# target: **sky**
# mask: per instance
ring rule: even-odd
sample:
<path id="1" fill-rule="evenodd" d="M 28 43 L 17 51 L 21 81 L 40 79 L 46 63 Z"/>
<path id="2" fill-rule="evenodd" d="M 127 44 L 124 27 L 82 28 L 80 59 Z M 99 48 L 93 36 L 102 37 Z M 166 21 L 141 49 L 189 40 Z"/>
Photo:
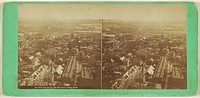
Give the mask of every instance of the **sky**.
<path id="1" fill-rule="evenodd" d="M 73 19 L 109 19 L 130 20 L 147 20 L 154 21 L 158 20 L 171 21 L 185 21 L 186 19 L 186 6 L 183 4 L 22 4 L 18 5 L 18 18 L 21 19 L 35 19 L 39 20 L 48 19 L 62 19 L 66 20 Z"/>

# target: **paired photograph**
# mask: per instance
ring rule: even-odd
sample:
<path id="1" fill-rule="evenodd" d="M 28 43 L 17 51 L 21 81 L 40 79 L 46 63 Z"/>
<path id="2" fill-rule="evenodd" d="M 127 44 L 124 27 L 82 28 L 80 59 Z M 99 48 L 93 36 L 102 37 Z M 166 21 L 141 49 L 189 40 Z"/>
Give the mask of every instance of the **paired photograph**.
<path id="1" fill-rule="evenodd" d="M 176 89 L 187 89 L 187 62 L 186 37 L 186 5 L 182 4 L 19 4 L 18 7 L 18 89 L 106 89 Z"/>

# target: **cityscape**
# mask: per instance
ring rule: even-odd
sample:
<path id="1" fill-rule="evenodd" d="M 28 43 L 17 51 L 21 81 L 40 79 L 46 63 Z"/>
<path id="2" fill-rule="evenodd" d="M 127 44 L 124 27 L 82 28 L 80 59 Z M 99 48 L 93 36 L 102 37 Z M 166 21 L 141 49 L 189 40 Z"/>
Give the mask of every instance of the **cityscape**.
<path id="1" fill-rule="evenodd" d="M 126 23 L 114 21 L 107 21 L 102 24 L 106 24 L 103 28 L 102 41 L 103 45 L 102 49 L 102 66 L 103 70 L 102 75 L 102 83 L 103 81 L 102 87 L 105 89 L 156 89 L 186 89 L 186 78 L 187 80 L 186 71 L 186 41 L 185 24 L 169 23 Z"/>
<path id="2" fill-rule="evenodd" d="M 174 19 L 170 14 L 166 17 L 162 19 L 156 20 L 149 15 L 149 17 L 143 20 L 139 19 L 129 19 L 133 17 L 124 16 L 119 19 L 113 18 L 110 19 L 111 15 L 108 12 L 107 16 L 95 16 L 98 10 L 94 10 L 94 16 L 86 10 L 88 17 L 83 19 L 81 13 L 78 19 L 77 16 L 69 16 L 70 11 L 66 16 L 73 18 L 68 19 L 64 19 L 62 14 L 54 14 L 50 19 L 46 9 L 41 9 L 43 14 L 38 14 L 39 12 L 30 13 L 29 11 L 33 8 L 48 8 L 53 5 L 38 6 L 34 5 L 30 6 L 20 5 L 19 8 L 18 31 L 18 88 L 23 89 L 187 89 L 187 65 L 186 42 L 186 26 L 185 17 L 181 20 Z M 91 7 L 95 9 L 96 6 L 86 5 L 88 6 L 80 6 L 80 11 Z M 60 6 L 54 5 L 58 9 L 63 11 L 64 9 L 64 5 Z M 115 7 L 109 8 L 107 4 L 102 6 L 107 7 L 108 11 Z M 143 6 L 143 9 L 149 8 L 149 6 Z M 69 4 L 66 8 L 70 9 Z M 171 9 L 166 11 L 170 13 Z M 142 15 L 146 13 L 137 13 Z M 59 19 L 55 19 L 60 15 Z M 72 11 L 71 14 L 75 14 Z"/>
<path id="3" fill-rule="evenodd" d="M 81 22 L 71 22 L 70 26 L 75 28 L 71 29 L 65 28 L 65 25 L 70 25 L 69 24 L 58 22 L 50 22 L 40 21 L 40 23 L 45 23 L 39 26 L 37 22 L 30 22 L 26 23 L 22 22 L 23 25 L 18 25 L 24 29 L 19 29 L 18 37 L 19 39 L 18 43 L 19 51 L 18 49 L 19 55 L 19 78 L 18 76 L 20 87 L 27 86 L 33 87 L 37 86 L 48 87 L 55 86 L 58 88 L 97 88 L 97 89 L 101 87 L 101 34 L 101 30 L 99 26 L 99 20 L 90 21 L 86 20 Z M 39 27 L 43 33 L 37 32 Z M 63 26 L 54 26 L 58 24 Z M 45 24 L 47 26 L 41 29 Z M 22 33 L 27 32 L 29 33 Z M 74 33 L 67 33 L 72 32 Z"/>

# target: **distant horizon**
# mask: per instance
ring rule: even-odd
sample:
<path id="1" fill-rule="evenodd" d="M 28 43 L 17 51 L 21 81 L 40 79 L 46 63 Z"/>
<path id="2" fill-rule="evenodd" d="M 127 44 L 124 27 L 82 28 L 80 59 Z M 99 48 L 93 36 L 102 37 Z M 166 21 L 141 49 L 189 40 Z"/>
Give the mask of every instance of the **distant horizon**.
<path id="1" fill-rule="evenodd" d="M 148 22 L 158 22 L 173 23 L 187 23 L 185 21 L 175 20 L 136 20 L 122 19 L 43 19 L 43 20 L 35 18 L 25 18 L 21 19 L 18 19 L 18 21 L 64 21 L 62 22 L 67 21 L 101 21 L 102 20 L 108 22 L 145 22 L 143 21 Z"/>

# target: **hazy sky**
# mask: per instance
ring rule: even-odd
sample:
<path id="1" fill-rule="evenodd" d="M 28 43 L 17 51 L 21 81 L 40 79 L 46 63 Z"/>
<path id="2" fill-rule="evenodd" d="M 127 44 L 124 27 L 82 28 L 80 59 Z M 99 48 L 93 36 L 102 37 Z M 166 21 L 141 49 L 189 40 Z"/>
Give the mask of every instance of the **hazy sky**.
<path id="1" fill-rule="evenodd" d="M 39 19 L 37 20 L 44 19 L 114 19 L 135 20 L 170 20 L 175 21 L 173 20 L 181 21 L 185 21 L 186 19 L 186 6 L 182 4 L 123 4 L 125 5 L 119 4 L 112 5 L 110 4 L 82 4 L 20 4 L 18 10 L 19 14 L 18 15 L 19 19 Z"/>

